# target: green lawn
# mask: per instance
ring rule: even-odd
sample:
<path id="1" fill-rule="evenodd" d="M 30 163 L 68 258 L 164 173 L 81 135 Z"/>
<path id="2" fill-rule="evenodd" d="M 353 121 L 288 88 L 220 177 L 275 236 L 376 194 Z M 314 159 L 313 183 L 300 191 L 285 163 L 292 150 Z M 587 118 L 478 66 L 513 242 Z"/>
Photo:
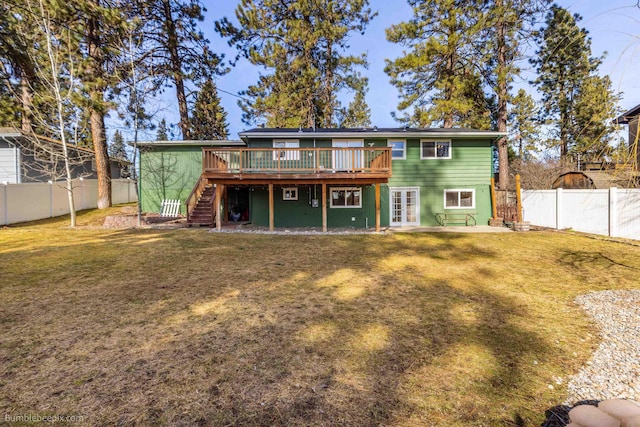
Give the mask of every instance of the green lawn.
<path id="1" fill-rule="evenodd" d="M 498 234 L 433 234 L 286 236 L 207 233 L 204 229 L 110 231 L 90 228 L 68 229 L 58 220 L 0 230 L 0 414 L 79 415 L 89 424 L 255 425 L 538 426 L 544 419 L 544 411 L 564 401 L 566 380 L 584 364 L 599 341 L 596 330 L 573 300 L 576 295 L 598 290 L 639 288 L 640 247 L 554 232 Z M 80 215 L 79 224 L 99 223 L 99 214 Z M 558 386 L 552 378 L 563 377 L 563 385 Z"/>

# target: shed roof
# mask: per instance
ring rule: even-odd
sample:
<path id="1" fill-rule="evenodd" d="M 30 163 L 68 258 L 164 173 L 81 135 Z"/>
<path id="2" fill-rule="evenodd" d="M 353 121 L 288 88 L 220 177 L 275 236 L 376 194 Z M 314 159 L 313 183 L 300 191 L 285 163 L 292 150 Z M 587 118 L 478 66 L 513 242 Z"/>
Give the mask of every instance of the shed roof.
<path id="1" fill-rule="evenodd" d="M 20 130 L 16 128 L 10 127 L 0 127 L 0 138 L 6 139 L 13 139 L 28 143 L 33 142 L 33 139 L 37 140 L 39 142 L 44 142 L 55 145 L 62 145 L 62 141 L 40 135 L 34 135 L 32 136 L 26 135 Z M 69 148 L 89 154 L 93 155 L 95 154 L 93 150 L 87 147 L 82 147 L 68 142 L 67 147 Z M 33 138 L 31 141 L 30 138 Z"/>
<path id="2" fill-rule="evenodd" d="M 553 188 L 564 188 L 562 185 L 562 178 L 568 175 L 579 175 L 586 177 L 592 184 L 591 188 L 600 189 L 607 189 L 613 187 L 626 187 L 628 183 L 628 177 L 624 176 L 616 176 L 604 171 L 572 171 L 561 174 L 554 183 Z M 557 182 L 560 185 L 556 185 Z"/>

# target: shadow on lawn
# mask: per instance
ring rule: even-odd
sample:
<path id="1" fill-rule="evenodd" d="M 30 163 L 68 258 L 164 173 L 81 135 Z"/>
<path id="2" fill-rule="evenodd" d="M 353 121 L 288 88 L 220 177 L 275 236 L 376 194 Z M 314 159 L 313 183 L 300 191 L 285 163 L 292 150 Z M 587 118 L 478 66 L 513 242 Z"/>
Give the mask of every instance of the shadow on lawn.
<path id="1" fill-rule="evenodd" d="M 107 234 L 103 241 L 116 246 L 94 265 L 118 269 L 131 268 L 131 274 L 117 279 L 111 286 L 90 287 L 101 272 L 87 273 L 86 283 L 45 289 L 38 306 L 58 301 L 57 311 L 28 319 L 31 334 L 50 333 L 51 343 L 33 353 L 22 354 L 42 366 L 56 362 L 66 367 L 52 373 L 37 369 L 23 380 L 22 387 L 40 389 L 40 393 L 23 395 L 22 390 L 13 388 L 23 406 L 73 413 L 81 407 L 94 413 L 93 422 L 252 425 L 372 425 L 402 423 L 451 425 L 517 424 L 497 407 L 510 404 L 514 389 L 528 389 L 523 366 L 549 351 L 545 339 L 517 325 L 514 319 L 528 315 L 516 301 L 492 291 L 482 284 L 498 279 L 487 265 L 495 254 L 464 235 L 357 236 L 245 236 L 176 232 L 155 234 L 159 237 L 136 243 L 139 234 L 127 231 Z M 460 282 L 468 279 L 446 275 L 449 262 L 474 259 L 481 265 L 460 273 L 478 280 L 463 287 Z M 103 243 L 89 243 L 82 248 L 88 254 L 104 250 Z M 397 268 L 397 255 L 406 263 Z M 73 317 L 59 314 L 75 310 Z M 0 389 L 0 399 L 9 391 Z"/>
<path id="2" fill-rule="evenodd" d="M 581 271 L 585 271 L 592 268 L 602 269 L 606 269 L 617 266 L 635 270 L 640 270 L 640 267 L 633 266 L 617 261 L 606 255 L 600 252 L 572 251 L 566 251 L 561 257 L 562 264 L 568 265 L 575 270 Z"/>

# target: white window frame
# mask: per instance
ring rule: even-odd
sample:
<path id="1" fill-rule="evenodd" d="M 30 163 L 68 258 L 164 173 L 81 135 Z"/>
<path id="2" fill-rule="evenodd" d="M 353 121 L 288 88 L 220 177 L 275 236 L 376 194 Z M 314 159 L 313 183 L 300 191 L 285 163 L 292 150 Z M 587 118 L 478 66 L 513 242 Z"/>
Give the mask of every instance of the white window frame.
<path id="1" fill-rule="evenodd" d="M 284 187 L 282 188 L 283 200 L 288 201 L 296 200 L 297 201 L 299 197 L 299 191 L 297 187 Z"/>
<path id="2" fill-rule="evenodd" d="M 330 202 L 330 208 L 345 209 L 343 208 L 353 209 L 362 208 L 362 204 L 363 192 L 361 187 L 332 187 L 329 192 Z M 334 191 L 358 191 L 360 195 L 358 199 L 359 201 L 359 205 L 334 205 L 333 199 L 334 201 L 333 195 Z M 345 196 L 345 201 L 347 200 Z"/>
<path id="3" fill-rule="evenodd" d="M 406 160 L 407 143 L 406 139 L 391 139 L 389 140 L 388 141 L 388 146 L 392 148 L 392 151 L 391 156 L 392 160 Z M 397 143 L 395 142 L 399 142 L 403 144 L 403 146 L 402 150 L 396 149 L 394 149 L 392 143 Z M 393 154 L 394 151 L 401 151 L 403 156 L 399 157 L 394 157 Z"/>
<path id="4" fill-rule="evenodd" d="M 451 139 L 424 139 L 420 141 L 420 159 L 425 160 L 429 160 L 452 159 L 452 147 L 453 145 Z M 424 152 L 423 148 L 425 143 L 432 143 L 436 144 L 441 143 L 448 143 L 449 147 L 448 152 L 448 157 L 439 157 L 437 153 L 437 146 L 433 148 L 435 148 L 435 157 L 430 157 L 424 156 Z"/>
<path id="5" fill-rule="evenodd" d="M 475 189 L 470 189 L 445 189 L 443 192 L 443 201 L 444 209 L 453 209 L 464 210 L 475 209 L 476 203 L 476 198 Z M 472 206 L 460 206 L 460 200 L 461 202 L 460 196 L 462 192 L 471 192 L 472 198 Z M 448 192 L 458 192 L 458 206 L 447 206 L 447 200 L 446 196 Z"/>
<path id="6" fill-rule="evenodd" d="M 279 151 L 278 148 L 300 148 L 300 144 L 298 139 L 277 139 L 273 141 L 273 160 L 276 161 L 281 160 L 287 161 L 296 160 L 300 160 L 300 150 L 289 150 Z"/>

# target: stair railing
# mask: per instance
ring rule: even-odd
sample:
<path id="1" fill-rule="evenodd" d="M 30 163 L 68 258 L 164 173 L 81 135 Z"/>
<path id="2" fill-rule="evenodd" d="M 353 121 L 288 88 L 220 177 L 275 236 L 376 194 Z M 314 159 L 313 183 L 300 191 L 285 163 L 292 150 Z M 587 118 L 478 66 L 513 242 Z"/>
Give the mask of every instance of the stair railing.
<path id="1" fill-rule="evenodd" d="M 187 222 L 190 222 L 192 213 L 200 197 L 204 191 L 208 181 L 206 178 L 200 177 L 200 178 L 195 185 L 193 189 L 187 198 L 185 202 L 187 215 Z"/>

